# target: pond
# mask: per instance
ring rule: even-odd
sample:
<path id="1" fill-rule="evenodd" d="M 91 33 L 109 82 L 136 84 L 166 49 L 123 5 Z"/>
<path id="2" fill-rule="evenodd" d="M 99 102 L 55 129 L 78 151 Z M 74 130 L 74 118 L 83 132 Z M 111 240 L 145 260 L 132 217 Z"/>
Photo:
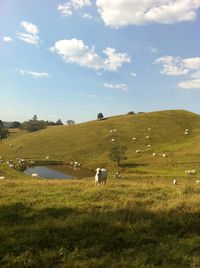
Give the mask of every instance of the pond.
<path id="1" fill-rule="evenodd" d="M 50 165 L 48 166 L 35 166 L 29 167 L 23 172 L 26 174 L 32 176 L 33 173 L 38 174 L 40 178 L 60 179 L 71 179 L 75 178 L 88 177 L 93 176 L 92 172 L 82 168 L 75 170 L 71 167 L 66 165 Z"/>

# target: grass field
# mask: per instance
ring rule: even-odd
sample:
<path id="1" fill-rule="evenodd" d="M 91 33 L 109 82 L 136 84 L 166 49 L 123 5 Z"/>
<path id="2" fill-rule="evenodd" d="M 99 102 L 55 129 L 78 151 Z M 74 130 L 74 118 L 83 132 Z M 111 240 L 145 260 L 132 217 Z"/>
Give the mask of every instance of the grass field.
<path id="1" fill-rule="evenodd" d="M 14 130 L 8 139 L 3 141 L 0 145 L 0 154 L 5 160 L 20 157 L 34 159 L 44 159 L 48 154 L 51 159 L 66 161 L 74 160 L 82 162 L 85 167 L 93 169 L 99 165 L 107 167 L 109 174 L 107 186 L 94 187 L 94 178 L 87 178 L 66 181 L 31 179 L 4 164 L 0 164 L 0 176 L 6 177 L 0 184 L 0 267 L 19 267 L 100 268 L 160 267 L 173 268 L 200 268 L 200 184 L 196 184 L 200 168 L 200 116 L 186 111 L 164 111 L 159 112 L 130 116 L 113 117 L 106 120 L 90 122 L 73 126 L 52 127 L 35 133 L 27 133 Z M 107 157 L 108 149 L 111 145 L 110 140 L 113 136 L 109 130 L 114 128 L 118 129 L 114 136 L 118 144 L 126 145 L 128 160 L 124 162 L 120 168 L 122 179 L 113 179 L 112 174 L 117 168 Z M 198 171 L 196 176 L 186 177 L 183 170 L 187 168 L 194 168 Z M 174 153 L 173 166 L 171 157 L 165 158 L 161 157 L 162 153 Z M 183 132 L 187 127 L 191 133 L 186 137 Z M 177 186 L 171 183 L 173 178 L 177 178 Z M 137 138 L 136 143 L 131 143 L 132 136 Z M 135 149 L 141 149 L 141 154 L 135 154 Z M 146 144 L 151 144 L 153 149 L 147 149 Z M 157 156 L 152 158 L 152 152 L 156 152 Z M 146 141 L 146 135 L 151 136 L 150 140 Z M 148 127 L 153 128 L 149 133 Z"/>
<path id="2" fill-rule="evenodd" d="M 190 267 L 195 268 L 200 267 L 200 231 L 199 227 L 200 217 L 200 186 L 195 184 L 194 180 L 184 179 L 176 185 L 172 185 L 169 177 L 164 180 L 157 178 L 144 178 L 139 176 L 134 179 L 128 179 L 118 180 L 110 179 L 107 186 L 94 187 L 94 182 L 92 178 L 87 178 L 83 180 L 55 181 L 45 181 L 26 179 L 9 179 L 1 182 L 0 193 L 0 240 L 1 244 L 0 251 L 0 267 L 79 267 L 83 268 L 98 267 L 108 267 L 112 268 L 123 267 Z"/>

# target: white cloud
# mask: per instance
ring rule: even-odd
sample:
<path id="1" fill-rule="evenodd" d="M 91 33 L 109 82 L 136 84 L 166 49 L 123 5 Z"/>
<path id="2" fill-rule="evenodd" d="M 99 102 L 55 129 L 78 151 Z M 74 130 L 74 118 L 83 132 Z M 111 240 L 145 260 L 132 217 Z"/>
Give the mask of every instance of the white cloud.
<path id="1" fill-rule="evenodd" d="M 197 58 L 191 58 L 183 59 L 183 61 L 182 61 L 186 68 L 190 69 L 194 69 L 195 70 L 200 69 L 200 57 L 195 57 Z"/>
<path id="2" fill-rule="evenodd" d="M 36 45 L 37 47 L 39 44 L 40 39 L 38 35 L 39 31 L 36 25 L 35 25 L 31 23 L 26 21 L 22 21 L 20 24 L 20 26 L 24 29 L 25 33 L 19 32 L 18 34 L 17 32 L 18 38 L 27 43 Z"/>
<path id="3" fill-rule="evenodd" d="M 33 77 L 34 78 L 46 78 L 51 76 L 47 73 L 45 72 L 37 72 L 28 70 L 20 69 L 16 71 L 18 71 L 21 75 L 29 75 Z"/>
<path id="4" fill-rule="evenodd" d="M 99 12 L 105 24 L 108 26 L 117 28 L 129 25 L 139 25 L 151 23 L 155 23 L 172 24 L 178 22 L 195 20 L 197 16 L 197 11 L 200 6 L 200 0 L 140 0 L 138 3 L 138 0 L 97 0 L 96 3 Z"/>
<path id="5" fill-rule="evenodd" d="M 188 73 L 189 71 L 188 67 L 187 69 L 186 67 L 180 58 L 178 57 L 175 58 L 171 56 L 163 56 L 165 57 L 161 57 L 155 60 L 155 63 L 163 64 L 163 69 L 161 71 L 162 74 L 174 76 L 184 75 Z"/>
<path id="6" fill-rule="evenodd" d="M 128 88 L 127 84 L 122 83 L 124 84 L 114 84 L 104 83 L 104 87 L 112 89 L 116 89 L 124 91 L 127 91 L 128 89 Z"/>
<path id="7" fill-rule="evenodd" d="M 72 14 L 72 9 L 71 11 L 72 8 L 71 3 L 63 3 L 65 4 L 60 5 L 62 4 L 58 5 L 57 10 L 61 12 L 60 13 L 64 16 L 71 16 Z"/>
<path id="8" fill-rule="evenodd" d="M 20 24 L 22 28 L 24 28 L 25 31 L 31 34 L 38 34 L 39 32 L 37 26 L 31 23 L 26 21 L 22 21 Z"/>
<path id="9" fill-rule="evenodd" d="M 135 77 L 138 75 L 134 72 L 130 72 L 130 76 Z"/>
<path id="10" fill-rule="evenodd" d="M 180 88 L 185 89 L 193 89 L 197 88 L 200 89 L 200 57 L 190 58 L 181 59 L 180 57 L 165 56 L 155 60 L 155 63 L 158 63 L 163 65 L 163 69 L 161 71 L 162 74 L 175 76 L 182 75 L 189 75 L 190 77 L 189 79 L 179 82 L 177 86 Z"/>
<path id="11" fill-rule="evenodd" d="M 100 96 L 96 95 L 91 94 L 90 96 L 89 94 L 89 97 L 94 98 L 100 98 L 98 97 Z"/>
<path id="12" fill-rule="evenodd" d="M 60 13 L 64 16 L 71 16 L 73 12 L 73 10 L 81 9 L 87 6 L 90 6 L 91 5 L 91 1 L 89 0 L 72 0 L 70 1 L 69 1 L 63 4 L 58 5 L 57 10 L 61 12 Z"/>
<path id="13" fill-rule="evenodd" d="M 90 6 L 91 5 L 91 1 L 89 0 L 71 0 L 71 2 L 74 8 L 79 9 L 80 9 L 86 6 Z"/>
<path id="14" fill-rule="evenodd" d="M 102 52 L 108 57 L 104 58 L 103 58 L 97 54 L 94 47 L 90 48 L 81 40 L 73 39 L 69 39 L 71 40 L 61 40 L 56 42 L 54 46 L 49 49 L 53 52 L 55 52 L 63 58 L 65 62 L 70 63 L 75 63 L 81 66 L 93 69 L 97 71 L 100 70 L 116 71 L 117 70 L 121 67 L 123 63 L 129 63 L 130 61 L 130 57 L 125 53 L 117 53 L 115 49 L 113 48 L 107 48 Z"/>
<path id="15" fill-rule="evenodd" d="M 158 49 L 155 47 L 150 46 L 147 48 L 150 53 L 154 54 L 158 53 Z"/>
<path id="16" fill-rule="evenodd" d="M 84 13 L 82 16 L 82 18 L 88 19 L 92 19 L 93 18 L 92 15 L 88 14 L 89 13 Z"/>
<path id="17" fill-rule="evenodd" d="M 13 42 L 13 39 L 12 38 L 8 36 L 5 36 L 2 38 L 3 42 L 7 42 L 8 43 Z"/>
<path id="18" fill-rule="evenodd" d="M 200 79 L 190 79 L 192 80 L 187 80 L 183 81 L 178 84 L 178 87 L 184 89 L 200 89 Z"/>

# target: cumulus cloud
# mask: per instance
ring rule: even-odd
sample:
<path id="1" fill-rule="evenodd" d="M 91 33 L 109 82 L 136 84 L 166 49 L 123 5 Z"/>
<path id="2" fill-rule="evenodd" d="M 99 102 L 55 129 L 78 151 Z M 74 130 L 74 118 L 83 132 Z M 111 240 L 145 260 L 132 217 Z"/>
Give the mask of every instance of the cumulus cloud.
<path id="1" fill-rule="evenodd" d="M 45 72 L 38 72 L 27 70 L 21 69 L 16 70 L 20 73 L 20 74 L 25 76 L 26 75 L 32 76 L 34 78 L 46 78 L 51 76 L 47 73 Z"/>
<path id="2" fill-rule="evenodd" d="M 188 89 L 200 88 L 200 57 L 190 58 L 181 59 L 180 57 L 165 56 L 155 60 L 155 63 L 164 65 L 162 67 L 161 73 L 167 75 L 173 76 L 186 75 L 190 75 L 190 78 L 186 80 L 182 81 L 177 85 L 179 88 Z"/>
<path id="3" fill-rule="evenodd" d="M 35 25 L 31 23 L 26 21 L 22 21 L 20 24 L 20 25 L 23 29 L 25 32 L 26 33 L 19 32 L 17 33 L 18 37 L 18 38 L 27 43 L 36 45 L 37 47 L 39 44 L 40 39 L 38 35 L 39 31 L 36 25 Z"/>
<path id="4" fill-rule="evenodd" d="M 200 89 L 200 79 L 190 79 L 192 80 L 187 80 L 183 81 L 178 84 L 178 87 L 184 89 Z"/>
<path id="5" fill-rule="evenodd" d="M 58 5 L 57 10 L 64 16 L 71 16 L 73 12 L 73 10 L 81 9 L 87 6 L 90 6 L 91 5 L 91 1 L 89 0 L 72 0 L 70 1 L 69 1 L 63 4 Z"/>
<path id="6" fill-rule="evenodd" d="M 2 38 L 3 42 L 9 43 L 14 41 L 13 40 L 12 38 L 8 36 L 5 36 Z"/>
<path id="7" fill-rule="evenodd" d="M 197 15 L 197 11 L 200 6 L 200 0 L 140 0 L 138 3 L 138 0 L 119 0 L 115 1 L 111 0 L 97 0 L 96 4 L 101 17 L 106 25 L 112 27 L 121 27 L 129 25 L 139 25 L 151 23 L 156 23 L 171 24 L 184 21 L 191 21 L 196 19 Z"/>
<path id="8" fill-rule="evenodd" d="M 88 19 L 92 19 L 93 18 L 92 15 L 91 15 L 88 13 L 84 13 L 82 16 L 82 18 Z"/>
<path id="9" fill-rule="evenodd" d="M 128 88 L 127 84 L 122 83 L 124 84 L 116 84 L 104 83 L 104 87 L 107 88 L 120 90 L 125 91 L 129 90 L 128 89 Z"/>
<path id="10" fill-rule="evenodd" d="M 117 53 L 115 49 L 113 48 L 107 48 L 102 52 L 107 56 L 104 58 L 97 54 L 94 47 L 89 48 L 82 40 L 72 39 L 68 39 L 70 40 L 61 40 L 56 42 L 54 46 L 50 49 L 51 51 L 56 53 L 61 56 L 64 60 L 65 62 L 70 63 L 74 63 L 84 67 L 90 68 L 96 70 L 96 71 L 101 70 L 115 71 L 119 69 L 122 65 L 124 63 L 129 63 L 131 59 L 130 58 L 127 53 Z"/>
<path id="11" fill-rule="evenodd" d="M 157 59 L 156 59 L 155 63 L 161 64 L 163 65 L 163 69 L 161 71 L 162 74 L 175 76 L 184 75 L 188 73 L 189 71 L 188 67 L 187 69 L 186 67 L 181 59 L 178 57 L 175 58 L 171 56 L 163 56 L 165 57 L 161 57 Z"/>

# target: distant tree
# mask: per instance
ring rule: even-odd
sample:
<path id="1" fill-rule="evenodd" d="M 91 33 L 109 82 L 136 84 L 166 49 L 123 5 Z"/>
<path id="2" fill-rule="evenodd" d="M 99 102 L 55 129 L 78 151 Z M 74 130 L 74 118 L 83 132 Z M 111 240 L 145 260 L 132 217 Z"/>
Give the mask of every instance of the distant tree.
<path id="1" fill-rule="evenodd" d="M 38 118 L 36 114 L 33 116 L 33 120 L 35 121 L 39 119 Z"/>
<path id="2" fill-rule="evenodd" d="M 34 132 L 39 130 L 44 129 L 47 127 L 47 123 L 45 121 L 41 120 L 31 120 L 23 122 L 21 128 L 28 131 L 29 132 Z"/>
<path id="3" fill-rule="evenodd" d="M 58 119 L 55 124 L 56 125 L 63 125 L 62 121 L 60 120 L 62 119 Z"/>
<path id="4" fill-rule="evenodd" d="M 74 125 L 75 123 L 75 121 L 73 120 L 68 120 L 67 123 L 69 125 Z"/>
<path id="5" fill-rule="evenodd" d="M 129 113 L 128 111 L 128 115 L 134 115 L 136 113 L 134 111 L 130 111 Z"/>
<path id="6" fill-rule="evenodd" d="M 102 120 L 104 117 L 102 113 L 98 113 L 97 118 L 98 120 Z"/>
<path id="7" fill-rule="evenodd" d="M 55 126 L 55 123 L 51 121 L 46 121 L 47 125 L 50 126 Z"/>
<path id="8" fill-rule="evenodd" d="M 21 128 L 21 123 L 17 121 L 14 121 L 11 126 L 11 128 Z"/>
<path id="9" fill-rule="evenodd" d="M 138 112 L 138 114 L 142 114 L 146 112 Z"/>
<path id="10" fill-rule="evenodd" d="M 114 162 L 116 162 L 119 167 L 122 160 L 127 160 L 127 158 L 125 154 L 127 149 L 125 146 L 113 146 L 115 147 L 111 147 L 110 151 L 108 155 L 108 156 L 110 159 L 111 160 Z"/>
<path id="11" fill-rule="evenodd" d="M 2 139 L 7 138 L 9 133 L 7 129 L 1 127 L 0 130 L 0 141 L 2 141 Z"/>

